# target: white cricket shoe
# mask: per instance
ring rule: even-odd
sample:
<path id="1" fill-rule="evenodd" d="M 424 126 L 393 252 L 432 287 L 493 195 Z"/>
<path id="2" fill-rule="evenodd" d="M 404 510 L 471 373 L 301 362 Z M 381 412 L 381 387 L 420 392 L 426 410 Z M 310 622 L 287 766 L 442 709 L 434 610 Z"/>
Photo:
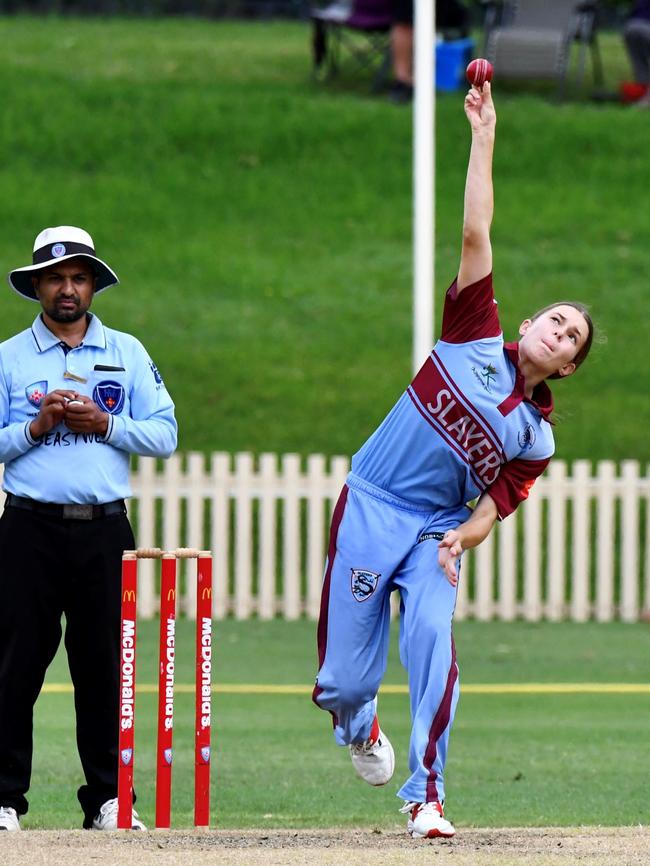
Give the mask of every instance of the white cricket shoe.
<path id="1" fill-rule="evenodd" d="M 367 783 L 374 786 L 380 786 L 389 782 L 393 775 L 395 763 L 394 752 L 390 742 L 379 726 L 377 718 L 375 717 L 370 737 L 362 743 L 354 743 L 349 746 L 350 753 L 353 766 L 358 775 Z"/>
<path id="2" fill-rule="evenodd" d="M 118 804 L 117 797 L 105 802 L 100 809 L 98 814 L 93 821 L 92 829 L 106 831 L 117 830 Z M 146 826 L 139 819 L 136 811 L 132 809 L 132 830 L 145 831 L 147 830 Z"/>
<path id="3" fill-rule="evenodd" d="M 452 838 L 455 834 L 455 828 L 444 816 L 443 806 L 439 801 L 426 803 L 406 802 L 400 810 L 401 813 L 411 813 L 407 826 L 407 830 L 413 838 Z"/>
<path id="4" fill-rule="evenodd" d="M 21 829 L 17 812 L 13 807 L 0 807 L 0 831 L 20 831 Z"/>

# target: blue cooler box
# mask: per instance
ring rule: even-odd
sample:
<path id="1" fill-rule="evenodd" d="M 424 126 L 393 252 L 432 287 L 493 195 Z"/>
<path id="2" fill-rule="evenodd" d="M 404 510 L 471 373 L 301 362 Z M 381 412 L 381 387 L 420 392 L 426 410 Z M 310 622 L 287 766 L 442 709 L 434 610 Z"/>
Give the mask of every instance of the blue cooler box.
<path id="1" fill-rule="evenodd" d="M 436 89 L 443 91 L 454 91 L 465 85 L 465 69 L 473 57 L 474 41 L 469 38 L 453 41 L 436 43 Z"/>

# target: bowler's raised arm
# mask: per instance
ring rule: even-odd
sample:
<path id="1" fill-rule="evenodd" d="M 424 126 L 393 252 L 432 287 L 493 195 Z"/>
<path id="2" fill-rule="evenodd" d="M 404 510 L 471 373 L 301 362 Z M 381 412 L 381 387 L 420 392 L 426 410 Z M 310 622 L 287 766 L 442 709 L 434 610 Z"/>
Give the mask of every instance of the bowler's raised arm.
<path id="1" fill-rule="evenodd" d="M 464 108 L 471 127 L 472 139 L 465 189 L 462 250 L 457 285 L 458 292 L 488 275 L 492 269 L 492 251 L 490 239 L 490 228 L 494 211 L 492 172 L 492 164 L 495 135 L 496 117 L 491 94 L 490 83 L 486 81 L 481 91 L 472 86 L 465 99 Z"/>

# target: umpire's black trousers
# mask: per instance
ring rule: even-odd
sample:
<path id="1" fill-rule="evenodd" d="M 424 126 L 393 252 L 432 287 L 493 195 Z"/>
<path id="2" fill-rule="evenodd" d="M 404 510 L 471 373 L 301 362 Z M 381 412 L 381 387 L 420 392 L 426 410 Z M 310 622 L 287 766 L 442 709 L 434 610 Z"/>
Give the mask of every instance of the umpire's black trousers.
<path id="1" fill-rule="evenodd" d="M 134 548 L 133 534 L 125 512 L 88 520 L 75 520 L 7 506 L 0 518 L 0 806 L 11 806 L 20 814 L 26 813 L 32 763 L 33 709 L 48 668 L 60 644 L 62 613 L 66 620 L 65 643 L 73 686 L 77 726 L 77 743 L 86 783 L 79 788 L 78 797 L 84 812 L 84 827 L 89 827 L 101 804 L 117 795 L 120 587 L 122 550 Z"/>

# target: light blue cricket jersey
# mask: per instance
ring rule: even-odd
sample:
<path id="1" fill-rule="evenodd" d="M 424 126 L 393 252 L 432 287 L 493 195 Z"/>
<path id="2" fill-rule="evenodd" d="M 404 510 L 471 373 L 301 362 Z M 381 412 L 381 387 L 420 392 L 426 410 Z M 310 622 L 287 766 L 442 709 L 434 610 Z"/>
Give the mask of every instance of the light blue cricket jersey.
<path id="1" fill-rule="evenodd" d="M 65 353 L 58 338 L 46 327 L 39 315 L 30 328 L 0 344 L 0 461 L 5 464 L 3 488 L 7 492 L 44 502 L 99 504 L 130 496 L 129 457 L 130 453 L 167 458 L 175 449 L 178 435 L 173 403 L 156 368 L 141 343 L 132 336 L 103 326 L 98 317 L 92 315 L 82 344 Z M 38 414 L 40 403 L 46 394 L 57 389 L 73 390 L 92 398 L 110 417 L 106 437 L 91 433 L 73 433 L 62 423 L 36 441 L 30 436 L 29 425 Z M 78 379 L 64 378 L 66 371 Z"/>
<path id="2" fill-rule="evenodd" d="M 549 419 L 553 401 L 545 382 L 537 387 L 531 401 L 525 398 L 523 377 L 517 366 L 517 344 L 504 344 L 490 275 L 456 294 L 454 282 L 446 296 L 442 335 L 416 377 L 376 431 L 352 458 L 352 475 L 415 505 L 455 512 L 462 518 L 464 505 L 487 490 L 495 500 L 501 518 L 506 517 L 526 497 L 533 482 L 545 468 L 555 448 Z"/>

